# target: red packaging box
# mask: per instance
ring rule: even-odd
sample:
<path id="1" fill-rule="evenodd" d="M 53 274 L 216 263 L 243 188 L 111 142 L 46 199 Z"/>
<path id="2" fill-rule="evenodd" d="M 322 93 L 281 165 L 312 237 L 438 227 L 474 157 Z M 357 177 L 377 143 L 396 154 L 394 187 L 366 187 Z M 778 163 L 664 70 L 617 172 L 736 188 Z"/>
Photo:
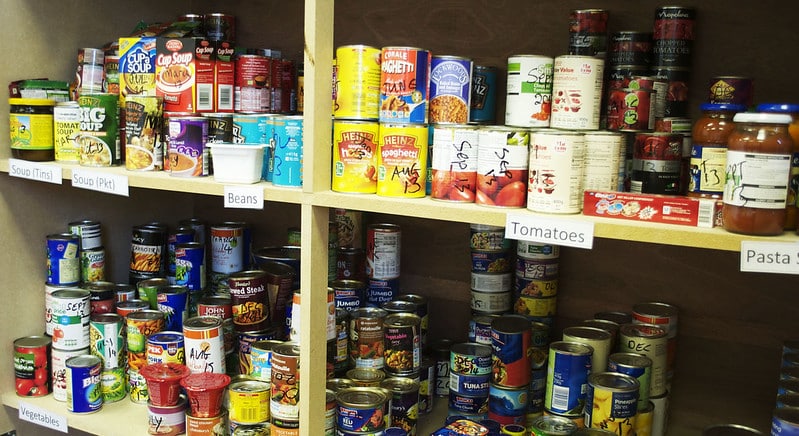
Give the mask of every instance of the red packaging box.
<path id="1" fill-rule="evenodd" d="M 639 221 L 702 227 L 714 227 L 717 223 L 717 210 L 719 202 L 713 199 L 703 199 L 675 196 L 606 191 L 585 191 L 584 196 L 583 211 L 584 215 Z"/>
<path id="2" fill-rule="evenodd" d="M 163 96 L 164 100 L 164 110 L 168 112 L 212 112 L 214 108 L 214 48 L 210 41 L 192 38 L 174 38 L 158 37 L 156 44 L 156 60 L 155 65 L 156 95 Z"/>
<path id="3" fill-rule="evenodd" d="M 227 113 L 234 112 L 234 95 L 235 63 L 233 59 L 235 50 L 233 44 L 227 41 L 217 41 L 214 48 L 215 52 L 214 79 L 214 112 Z"/>

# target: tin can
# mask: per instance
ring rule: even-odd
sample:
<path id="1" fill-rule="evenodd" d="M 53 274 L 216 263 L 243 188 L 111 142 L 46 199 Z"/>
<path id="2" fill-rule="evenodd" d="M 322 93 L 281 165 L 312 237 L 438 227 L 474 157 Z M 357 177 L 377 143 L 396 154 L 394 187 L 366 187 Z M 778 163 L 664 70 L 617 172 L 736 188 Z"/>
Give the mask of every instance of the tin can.
<path id="1" fill-rule="evenodd" d="M 229 420 L 238 424 L 255 424 L 264 422 L 269 420 L 270 384 L 262 381 L 254 380 L 242 380 L 230 384 L 228 388 L 229 404 Z"/>
<path id="2" fill-rule="evenodd" d="M 523 295 L 519 295 L 514 301 L 513 308 L 515 314 L 524 316 L 531 319 L 550 317 L 554 316 L 556 314 L 557 302 L 556 296 L 546 297 L 541 298 L 535 297 L 531 297 Z"/>
<path id="3" fill-rule="evenodd" d="M 219 317 L 205 315 L 189 318 L 184 323 L 183 328 L 186 362 L 192 373 L 198 373 L 207 372 L 224 374 L 226 370 L 225 359 L 224 334 L 222 330 L 222 321 Z"/>
<path id="4" fill-rule="evenodd" d="M 175 284 L 184 287 L 191 292 L 198 292 L 204 290 L 206 286 L 205 244 L 198 242 L 183 242 L 175 245 Z"/>
<path id="5" fill-rule="evenodd" d="M 428 145 L 428 125 L 394 124 L 385 123 L 380 126 L 378 143 L 377 194 L 381 196 L 412 198 L 425 197 L 425 188 L 424 184 L 427 177 Z"/>
<path id="6" fill-rule="evenodd" d="M 383 280 L 397 279 L 400 275 L 401 228 L 398 225 L 385 223 L 373 224 L 367 228 L 367 240 L 366 261 L 365 265 L 367 277 L 374 279 Z"/>
<path id="7" fill-rule="evenodd" d="M 693 8 L 681 6 L 663 6 L 656 9 L 655 14 L 653 40 L 653 65 L 662 66 L 691 67 L 691 62 L 696 12 Z"/>
<path id="8" fill-rule="evenodd" d="M 147 364 L 166 363 L 185 364 L 185 346 L 183 334 L 175 331 L 163 331 L 149 335 L 147 338 L 146 352 Z"/>
<path id="9" fill-rule="evenodd" d="M 163 312 L 147 309 L 128 314 L 126 317 L 126 332 L 128 356 L 128 368 L 137 371 L 147 363 L 146 358 L 146 351 L 147 337 L 163 330 L 165 324 Z"/>
<path id="10" fill-rule="evenodd" d="M 147 404 L 149 400 L 149 390 L 145 379 L 138 370 L 128 368 L 126 376 L 127 376 L 127 392 L 128 390 L 130 400 L 134 403 L 139 404 Z M 129 353 L 129 361 L 131 360 Z"/>
<path id="11" fill-rule="evenodd" d="M 367 279 L 366 306 L 380 306 L 385 303 L 393 300 L 399 293 L 399 278 L 383 280 L 379 279 Z"/>
<path id="12" fill-rule="evenodd" d="M 435 365 L 430 358 L 423 357 L 418 379 L 420 385 L 419 390 L 419 414 L 430 414 L 433 410 L 435 394 L 435 389 L 437 381 L 435 367 Z M 450 359 L 448 355 L 446 359 Z"/>
<path id="13" fill-rule="evenodd" d="M 230 274 L 228 281 L 231 295 L 232 313 L 234 328 L 239 332 L 265 329 L 270 324 L 269 313 L 269 302 L 266 285 L 266 274 L 259 270 L 249 270 Z"/>
<path id="14" fill-rule="evenodd" d="M 167 238 L 167 269 L 166 276 L 170 283 L 174 284 L 176 281 L 176 256 L 175 251 L 178 244 L 193 242 L 194 240 L 194 229 L 188 226 L 179 226 L 173 230 L 168 231 Z"/>
<path id="15" fill-rule="evenodd" d="M 630 191 L 639 193 L 675 195 L 681 193 L 682 167 L 682 151 L 683 143 L 681 134 L 653 132 L 655 133 L 636 133 L 633 149 L 633 160 L 631 186 Z"/>
<path id="16" fill-rule="evenodd" d="M 188 410 L 185 414 L 186 430 L 187 436 L 202 436 L 210 434 L 213 434 L 214 431 L 225 432 L 228 427 L 227 418 L 227 412 L 223 410 L 221 413 L 216 416 L 210 417 L 195 417 Z"/>
<path id="17" fill-rule="evenodd" d="M 277 328 L 270 328 L 262 330 L 242 332 L 238 332 L 238 373 L 244 375 L 249 375 L 253 372 L 252 349 L 253 343 L 271 340 L 276 341 L 279 333 Z"/>
<path id="18" fill-rule="evenodd" d="M 421 344 L 420 329 L 421 318 L 415 314 L 403 313 L 395 313 L 386 316 L 383 321 L 384 333 L 385 371 L 395 374 L 404 375 L 419 371 L 421 362 Z"/>
<path id="19" fill-rule="evenodd" d="M 608 366 L 608 357 L 611 351 L 611 345 L 612 339 L 611 334 L 604 330 L 593 327 L 577 326 L 572 326 L 563 329 L 563 341 L 580 343 L 591 347 L 593 351 L 591 361 L 592 372 L 603 372 Z"/>
<path id="20" fill-rule="evenodd" d="M 517 243 L 516 253 L 518 257 L 529 259 L 541 260 L 556 259 L 560 257 L 560 246 L 556 245 L 519 240 Z"/>
<path id="21" fill-rule="evenodd" d="M 614 353 L 609 356 L 607 370 L 611 372 L 625 374 L 637 379 L 639 384 L 638 405 L 639 412 L 645 408 L 649 402 L 652 365 L 652 360 L 648 357 L 644 355 L 635 353 Z"/>
<path id="22" fill-rule="evenodd" d="M 138 299 L 133 299 L 120 302 L 116 304 L 116 313 L 123 317 L 127 317 L 131 313 L 144 310 L 149 308 L 150 306 L 148 302 Z"/>
<path id="23" fill-rule="evenodd" d="M 336 79 L 334 83 L 334 117 L 338 119 L 375 120 L 379 117 L 379 108 L 381 92 L 381 49 L 365 45 L 345 45 L 336 48 Z"/>
<path id="24" fill-rule="evenodd" d="M 186 433 L 186 416 L 187 400 L 185 396 L 181 396 L 176 405 L 166 406 L 158 406 L 148 402 L 148 434 L 153 435 L 178 435 Z"/>
<path id="25" fill-rule="evenodd" d="M 351 381 L 354 386 L 367 387 L 379 387 L 380 383 L 386 378 L 386 374 L 383 370 L 374 368 L 352 368 L 347 371 L 345 375 Z"/>
<path id="26" fill-rule="evenodd" d="M 620 327 L 620 344 L 619 348 L 621 352 L 628 352 L 642 354 L 651 359 L 652 363 L 651 369 L 650 398 L 660 396 L 666 393 L 667 380 L 666 376 L 667 368 L 667 333 L 664 328 L 651 324 L 625 324 Z"/>
<path id="27" fill-rule="evenodd" d="M 512 240 L 505 238 L 505 228 L 503 227 L 478 224 L 470 224 L 470 248 L 473 250 L 479 250 L 496 252 L 499 251 L 503 252 L 509 250 L 512 246 Z"/>
<path id="28" fill-rule="evenodd" d="M 273 152 L 273 166 L 272 183 L 276 186 L 298 187 L 302 186 L 303 138 L 303 118 L 300 114 L 296 116 L 285 116 L 273 119 L 273 126 L 277 135 L 277 142 Z"/>
<path id="29" fill-rule="evenodd" d="M 409 302 L 414 305 L 413 313 L 419 316 L 421 320 L 420 325 L 420 332 L 422 349 L 425 349 L 427 345 L 427 341 L 429 326 L 429 314 L 428 299 L 422 295 L 416 294 L 401 294 L 396 296 L 396 301 Z"/>
<path id="30" fill-rule="evenodd" d="M 492 66 L 474 65 L 472 74 L 471 95 L 470 111 L 469 118 L 470 122 L 479 123 L 495 123 L 496 119 L 497 81 L 498 69 Z"/>
<path id="31" fill-rule="evenodd" d="M 79 164 L 83 166 L 104 167 L 116 165 L 121 162 L 120 144 L 118 134 L 118 96 L 113 94 L 83 94 L 78 97 L 78 103 L 81 110 L 80 132 L 74 141 L 80 146 L 79 157 Z"/>
<path id="32" fill-rule="evenodd" d="M 432 127 L 432 143 L 431 170 L 432 174 L 431 191 L 431 197 L 435 199 L 460 202 L 474 202 L 476 185 L 478 142 L 478 130 L 475 126 L 461 125 L 445 125 L 437 124 Z"/>
<path id="33" fill-rule="evenodd" d="M 79 284 L 81 274 L 79 248 L 79 237 L 71 233 L 48 234 L 46 238 L 47 264 L 47 282 L 48 284 L 65 286 Z"/>
<path id="34" fill-rule="evenodd" d="M 572 435 L 578 428 L 574 422 L 568 418 L 560 416 L 549 415 L 545 415 L 537 418 L 533 421 L 531 427 L 534 436 L 565 436 Z"/>
<path id="35" fill-rule="evenodd" d="M 251 370 L 247 375 L 259 380 L 265 381 L 271 383 L 271 378 L 272 366 L 271 361 L 272 351 L 275 346 L 282 343 L 282 341 L 272 339 L 270 340 L 261 340 L 254 342 L 250 345 L 250 358 L 252 366 Z"/>
<path id="36" fill-rule="evenodd" d="M 125 146 L 125 166 L 127 170 L 138 171 L 154 171 L 163 169 L 163 162 L 165 153 L 163 135 L 163 97 L 159 96 L 133 95 L 127 95 L 122 110 L 125 122 L 124 128 Z"/>
<path id="37" fill-rule="evenodd" d="M 212 296 L 205 296 L 198 301 L 197 308 L 197 312 L 198 316 L 214 316 L 222 320 L 223 341 L 225 348 L 225 354 L 231 354 L 235 349 L 235 331 L 232 319 L 232 306 L 230 298 L 223 296 L 216 295 Z"/>
<path id="38" fill-rule="evenodd" d="M 351 311 L 358 308 L 366 305 L 366 283 L 356 280 L 338 279 L 330 282 L 329 287 L 333 291 L 336 308 L 341 308 L 347 311 Z"/>
<path id="39" fill-rule="evenodd" d="M 609 17 L 609 11 L 602 9 L 581 9 L 571 11 L 569 19 L 569 45 L 568 54 L 575 55 L 593 56 L 604 59 L 607 51 L 608 42 L 607 33 L 607 25 Z"/>
<path id="40" fill-rule="evenodd" d="M 384 367 L 384 321 L 387 314 L 384 310 L 376 308 L 365 307 L 351 311 L 350 332 L 350 359 L 353 365 L 357 368 L 374 368 L 379 369 Z"/>
<path id="41" fill-rule="evenodd" d="M 157 305 L 158 301 L 157 295 L 160 289 L 169 286 L 167 279 L 160 277 L 147 279 L 138 282 L 136 286 L 140 297 L 144 301 L 146 301 L 151 309 L 155 310 L 159 309 Z"/>
<path id="42" fill-rule="evenodd" d="M 133 285 L 125 283 L 115 283 L 113 286 L 113 290 L 115 297 L 115 306 L 126 301 L 135 300 L 138 296 L 136 287 Z"/>
<path id="43" fill-rule="evenodd" d="M 158 289 L 156 298 L 158 310 L 164 313 L 165 317 L 165 323 L 164 330 L 181 331 L 184 319 L 188 317 L 188 292 L 187 288 L 181 285 L 169 285 Z"/>
<path id="44" fill-rule="evenodd" d="M 653 69 L 653 74 L 656 78 L 666 81 L 668 85 L 666 97 L 665 117 L 689 117 L 689 100 L 690 68 L 658 66 Z"/>
<path id="45" fill-rule="evenodd" d="M 366 272 L 366 253 L 364 249 L 351 247 L 338 247 L 336 261 L 337 267 L 336 280 L 353 280 L 363 282 L 367 279 Z"/>
<path id="46" fill-rule="evenodd" d="M 532 134 L 529 162 L 529 183 L 527 189 L 527 208 L 536 212 L 561 213 L 578 213 L 582 210 L 583 190 L 582 186 L 586 149 L 583 134 L 575 132 L 537 131 Z"/>
<path id="47" fill-rule="evenodd" d="M 531 338 L 531 326 L 530 321 L 522 317 L 505 315 L 493 320 L 492 325 L 492 383 L 504 387 L 515 387 L 530 386 L 531 364 L 529 349 Z"/>
<path id="48" fill-rule="evenodd" d="M 342 430 L 357 432 L 371 432 L 384 430 L 387 426 L 390 411 L 389 406 L 389 397 L 383 389 L 375 388 L 354 387 L 341 390 L 336 394 L 337 408 L 337 427 Z"/>
<path id="49" fill-rule="evenodd" d="M 383 47 L 381 55 L 380 101 L 379 119 L 380 123 L 416 123 L 423 124 L 428 122 L 428 104 L 430 92 L 431 53 L 426 50 L 409 47 Z"/>
<path id="50" fill-rule="evenodd" d="M 131 251 L 129 267 L 131 278 L 144 276 L 155 277 L 159 277 L 166 274 L 166 244 L 167 235 L 161 229 L 145 225 L 137 225 L 132 228 L 131 235 Z M 154 307 L 155 300 L 147 300 Z M 141 299 L 145 299 L 146 295 L 140 295 Z M 132 285 L 138 281 L 131 281 Z"/>
<path id="51" fill-rule="evenodd" d="M 434 123 L 449 123 L 464 124 L 469 122 L 469 113 L 471 94 L 471 82 L 473 63 L 471 59 L 457 56 L 442 56 L 434 55 L 431 60 L 430 83 L 429 122 Z"/>
<path id="52" fill-rule="evenodd" d="M 62 289 L 53 292 L 47 296 L 46 321 L 46 333 L 52 337 L 52 345 L 56 348 L 67 351 L 87 348 L 90 344 L 89 330 L 90 316 L 90 291 L 75 289 Z"/>
<path id="53" fill-rule="evenodd" d="M 515 55 L 508 58 L 506 109 L 505 117 L 507 125 L 522 127 L 546 127 L 550 125 L 552 88 L 553 84 L 553 58 L 539 55 Z"/>
<path id="54" fill-rule="evenodd" d="M 490 314 L 499 314 L 508 312 L 512 306 L 512 295 L 511 291 L 495 292 L 483 292 L 472 290 L 471 293 L 471 301 L 470 306 L 473 311 L 477 313 Z"/>
<path id="55" fill-rule="evenodd" d="M 503 252 L 482 251 L 472 250 L 471 252 L 472 264 L 471 272 L 484 273 L 506 273 L 511 272 L 513 265 L 512 256 L 509 251 Z"/>
<path id="56" fill-rule="evenodd" d="M 597 372 L 590 375 L 588 379 L 588 390 L 586 395 L 585 422 L 586 427 L 607 429 L 617 435 L 626 436 L 632 436 L 636 434 L 634 428 L 638 399 L 639 383 L 635 378 L 622 374 L 607 372 Z"/>
<path id="57" fill-rule="evenodd" d="M 271 67 L 273 60 L 265 56 L 253 54 L 240 54 L 235 57 L 234 66 L 234 108 L 235 112 L 252 113 L 268 112 L 272 109 L 270 91 L 274 79 L 271 74 Z"/>
<path id="58" fill-rule="evenodd" d="M 475 375 L 485 375 L 492 374 L 492 346 L 475 343 L 461 343 L 455 344 L 451 347 L 450 362 L 450 371 L 458 374 Z"/>
<path id="59" fill-rule="evenodd" d="M 471 272 L 471 289 L 475 291 L 491 293 L 497 293 L 509 291 L 512 286 L 512 282 L 513 278 L 511 273 L 483 273 Z"/>
<path id="60" fill-rule="evenodd" d="M 67 372 L 67 410 L 73 413 L 82 414 L 97 412 L 102 408 L 103 402 L 101 383 L 102 362 L 99 357 L 92 355 L 70 357 L 66 362 Z"/>
<path id="61" fill-rule="evenodd" d="M 515 274 L 517 278 L 526 279 L 540 279 L 538 280 L 554 279 L 558 277 L 559 269 L 559 263 L 558 259 L 535 259 L 522 257 L 518 257 L 516 264 Z"/>
<path id="62" fill-rule="evenodd" d="M 623 191 L 623 187 L 625 168 L 625 157 L 626 149 L 623 134 L 614 132 L 586 132 L 583 137 L 585 144 L 585 164 L 583 170 L 583 190 Z"/>
<path id="63" fill-rule="evenodd" d="M 210 150 L 206 147 L 208 134 L 208 120 L 202 117 L 180 116 L 178 117 L 170 117 L 168 122 L 169 142 L 168 154 L 170 175 L 181 177 L 196 177 L 209 175 Z"/>
<path id="64" fill-rule="evenodd" d="M 446 379 L 448 386 L 447 395 L 451 391 L 463 396 L 474 397 L 483 397 L 489 395 L 489 381 L 491 377 L 490 374 L 474 375 L 460 374 L 452 371 Z"/>
<path id="65" fill-rule="evenodd" d="M 522 424 L 526 421 L 525 416 L 529 406 L 529 386 L 509 388 L 491 383 L 488 404 L 488 417 L 498 422 L 503 425 L 517 424 Z"/>
<path id="66" fill-rule="evenodd" d="M 457 414 L 467 417 L 473 417 L 483 419 L 487 417 L 489 396 L 475 397 L 469 397 L 450 393 L 448 401 L 449 408 L 451 415 L 454 411 Z"/>
<path id="67" fill-rule="evenodd" d="M 90 220 L 73 221 L 68 224 L 69 232 L 79 237 L 79 250 L 89 250 L 97 248 L 102 248 L 102 229 L 99 221 Z"/>
<path id="68" fill-rule="evenodd" d="M 668 83 L 666 80 L 652 76 L 641 76 L 635 75 L 630 77 L 627 88 L 652 90 L 651 99 L 655 102 L 652 103 L 650 115 L 654 112 L 654 122 L 656 123 L 658 118 L 665 117 L 665 112 L 668 90 Z"/>
<path id="69" fill-rule="evenodd" d="M 52 388 L 54 393 L 58 379 L 51 376 L 50 364 L 52 343 L 51 339 L 43 336 L 29 336 L 16 339 L 14 343 L 14 353 L 13 357 L 16 395 L 21 396 L 44 396 L 50 393 Z"/>
<path id="70" fill-rule="evenodd" d="M 274 347 L 272 353 L 271 397 L 270 402 L 270 411 L 273 418 L 289 420 L 297 420 L 299 416 L 299 404 L 300 362 L 299 358 L 300 352 L 299 346 L 295 343 L 288 342 Z"/>
<path id="71" fill-rule="evenodd" d="M 500 315 L 485 314 L 487 315 L 475 315 L 469 322 L 469 327 L 468 338 L 470 342 L 487 345 L 491 346 L 491 324 L 494 318 L 498 317 Z"/>
<path id="72" fill-rule="evenodd" d="M 51 375 L 50 379 L 52 387 L 53 397 L 56 401 L 65 402 L 67 397 L 67 388 L 66 381 L 67 373 L 66 360 L 72 357 L 91 354 L 89 348 L 71 351 L 66 351 L 50 348 L 51 357 L 49 362 Z M 28 385 L 23 385 L 23 390 L 31 384 L 28 382 L 24 382 Z"/>
<path id="73" fill-rule="evenodd" d="M 523 208 L 526 196 L 529 159 L 530 132 L 524 129 L 501 126 L 489 126 L 480 129 L 478 135 L 477 172 L 477 187 L 475 203 L 486 206 L 508 207 Z"/>
<path id="74" fill-rule="evenodd" d="M 127 362 L 125 348 L 125 332 L 123 319 L 120 315 L 113 313 L 104 313 L 102 314 L 92 314 L 90 324 L 90 353 L 101 358 L 102 362 L 101 379 L 101 390 L 104 402 L 108 403 L 118 401 L 124 398 L 126 394 L 126 388 L 125 371 Z"/>
<path id="75" fill-rule="evenodd" d="M 733 76 L 714 76 L 709 80 L 708 91 L 708 102 L 719 104 L 742 104 L 747 107 L 751 107 L 753 103 L 753 93 L 754 83 L 753 79 L 749 77 Z"/>
<path id="76" fill-rule="evenodd" d="M 235 16 L 221 13 L 210 13 L 202 15 L 202 28 L 204 29 L 205 35 L 209 40 L 216 41 L 228 41 L 232 42 L 236 41 L 236 35 Z"/>
<path id="77" fill-rule="evenodd" d="M 576 343 L 561 341 L 550 343 L 549 351 L 545 403 L 545 410 L 569 417 L 582 416 L 584 407 L 589 373 L 591 369 L 591 359 L 592 349 L 588 346 Z"/>
<path id="78" fill-rule="evenodd" d="M 408 436 L 415 436 L 417 433 L 417 428 L 419 412 L 419 381 L 410 378 L 398 377 L 390 377 L 381 382 L 380 386 L 390 392 L 388 401 L 390 409 L 390 426 L 403 429 Z"/>
<path id="79" fill-rule="evenodd" d="M 678 323 L 678 308 L 671 304 L 660 302 L 645 302 L 635 304 L 632 311 L 633 323 L 652 324 L 665 328 L 667 335 L 667 378 L 670 380 L 674 372 L 676 360 L 676 354 Z"/>
<path id="80" fill-rule="evenodd" d="M 626 88 L 612 89 L 608 90 L 607 107 L 607 130 L 622 131 L 630 131 L 634 132 L 648 130 L 652 130 L 654 126 L 656 110 L 657 95 L 652 89 L 636 88 Z M 665 98 L 663 104 L 665 112 Z"/>
<path id="81" fill-rule="evenodd" d="M 333 120 L 333 141 L 334 145 L 331 189 L 336 192 L 357 193 L 375 193 L 377 188 L 377 168 L 378 160 L 377 156 L 379 127 L 377 122 L 371 121 L 341 120 Z"/>
<path id="82" fill-rule="evenodd" d="M 239 144 L 262 144 L 269 143 L 270 138 L 268 131 L 269 118 L 264 114 L 255 114 L 235 113 L 232 117 L 232 142 Z"/>
<path id="83" fill-rule="evenodd" d="M 518 297 L 539 298 L 553 297 L 557 295 L 559 283 L 558 278 L 538 279 L 527 279 L 518 275 L 517 275 L 515 279 L 514 295 Z"/>
<path id="84" fill-rule="evenodd" d="M 781 435 L 790 436 L 799 435 L 799 412 L 797 409 L 784 407 L 782 408 L 776 408 L 773 413 L 772 417 L 771 434 L 776 435 Z"/>
<path id="85" fill-rule="evenodd" d="M 619 31 L 611 34 L 610 41 L 610 47 L 608 55 L 608 62 L 611 66 L 626 65 L 634 65 L 647 66 L 651 64 L 652 54 L 652 32 L 634 31 Z"/>
<path id="86" fill-rule="evenodd" d="M 81 120 L 81 110 L 77 102 L 71 101 L 56 103 L 53 112 L 54 155 L 57 162 L 72 163 L 78 163 L 80 156 L 80 149 L 75 139 L 79 136 Z"/>
<path id="87" fill-rule="evenodd" d="M 549 126 L 556 128 L 580 130 L 595 130 L 599 128 L 599 124 L 604 68 L 604 60 L 587 56 L 566 55 L 555 58 L 554 65 L 552 100 L 552 118 Z"/>
<path id="88" fill-rule="evenodd" d="M 227 113 L 204 113 L 203 116 L 208 119 L 208 132 L 207 143 L 233 143 L 233 114 Z"/>
<path id="89" fill-rule="evenodd" d="M 336 308 L 335 312 L 336 330 L 336 338 L 334 339 L 333 358 L 334 373 L 338 375 L 343 374 L 349 367 L 349 328 L 350 316 L 347 310 L 340 308 Z"/>
<path id="90" fill-rule="evenodd" d="M 248 268 L 249 264 L 249 231 L 244 223 L 234 222 L 225 222 L 211 226 L 210 233 L 211 259 L 211 273 L 229 274 L 242 271 Z"/>
<path id="91" fill-rule="evenodd" d="M 80 268 L 81 282 L 85 283 L 105 281 L 105 249 L 101 247 L 98 248 L 86 249 L 80 250 Z"/>
<path id="92" fill-rule="evenodd" d="M 639 405 L 634 424 L 634 428 L 636 436 L 651 436 L 652 434 L 654 408 L 654 404 L 648 400 L 645 406 L 640 406 L 640 396 L 639 398 Z"/>

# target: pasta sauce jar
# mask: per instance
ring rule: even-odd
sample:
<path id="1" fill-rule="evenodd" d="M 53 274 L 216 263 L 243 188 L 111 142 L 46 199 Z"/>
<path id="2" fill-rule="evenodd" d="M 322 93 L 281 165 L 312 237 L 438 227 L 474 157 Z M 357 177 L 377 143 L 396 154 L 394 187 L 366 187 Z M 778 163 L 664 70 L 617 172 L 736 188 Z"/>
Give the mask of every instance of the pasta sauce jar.
<path id="1" fill-rule="evenodd" d="M 753 235 L 777 235 L 782 233 L 786 214 L 786 206 L 793 142 L 788 131 L 788 126 L 792 120 L 790 115 L 766 113 L 738 113 L 733 120 L 736 124 L 736 128 L 728 137 L 727 168 L 727 176 L 723 196 L 723 214 L 724 228 L 732 232 Z"/>

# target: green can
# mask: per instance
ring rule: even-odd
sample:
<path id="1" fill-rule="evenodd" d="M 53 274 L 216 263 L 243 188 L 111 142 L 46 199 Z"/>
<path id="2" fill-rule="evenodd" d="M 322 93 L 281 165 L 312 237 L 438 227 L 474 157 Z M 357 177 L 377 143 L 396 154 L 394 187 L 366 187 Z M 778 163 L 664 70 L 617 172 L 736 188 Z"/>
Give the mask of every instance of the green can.
<path id="1" fill-rule="evenodd" d="M 75 139 L 79 149 L 79 164 L 83 166 L 100 167 L 106 167 L 116 165 L 121 162 L 120 144 L 118 132 L 118 96 L 110 93 L 99 93 L 95 94 L 83 94 L 77 99 L 81 112 L 80 131 Z"/>
<path id="2" fill-rule="evenodd" d="M 126 381 L 125 372 L 127 361 L 127 354 L 125 350 L 124 323 L 122 317 L 115 313 L 96 313 L 91 315 L 89 328 L 90 340 L 90 350 L 92 354 L 100 358 L 102 362 L 102 368 L 100 376 L 100 386 L 103 398 L 103 402 L 108 403 L 122 400 L 126 395 Z"/>

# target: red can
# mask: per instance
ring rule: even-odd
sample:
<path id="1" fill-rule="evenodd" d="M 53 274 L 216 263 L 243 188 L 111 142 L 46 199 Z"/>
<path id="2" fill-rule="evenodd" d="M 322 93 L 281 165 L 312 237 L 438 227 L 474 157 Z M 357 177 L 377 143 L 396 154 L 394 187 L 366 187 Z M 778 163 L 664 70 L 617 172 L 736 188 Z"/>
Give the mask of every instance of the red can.
<path id="1" fill-rule="evenodd" d="M 222 320 L 222 329 L 224 338 L 225 350 L 226 354 L 232 353 L 235 349 L 235 330 L 233 325 L 232 302 L 230 298 L 223 296 L 214 295 L 207 296 L 199 300 L 197 304 L 197 312 L 198 316 L 216 316 Z"/>
<path id="2" fill-rule="evenodd" d="M 236 96 L 234 100 L 234 107 L 237 112 L 269 112 L 271 107 L 270 98 L 270 90 L 273 80 L 271 66 L 273 61 L 266 56 L 254 55 L 240 55 L 235 59 L 234 92 Z"/>
<path id="3" fill-rule="evenodd" d="M 683 139 L 681 134 L 656 132 L 652 133 L 637 133 L 633 147 L 633 163 L 631 183 L 631 192 L 654 194 L 679 195 L 681 188 L 680 184 L 682 171 L 682 155 Z"/>
<path id="4" fill-rule="evenodd" d="M 496 385 L 506 387 L 528 387 L 531 381 L 531 356 L 532 324 L 526 317 L 515 315 L 503 315 L 493 320 L 491 326 L 491 345 L 493 350 L 492 359 L 491 382 Z"/>
<path id="5" fill-rule="evenodd" d="M 653 53 L 654 57 L 653 64 L 657 66 L 687 67 L 691 66 L 692 47 L 694 38 L 694 28 L 696 12 L 693 8 L 678 6 L 665 6 L 657 9 L 655 15 L 653 38 Z"/>
<path id="6" fill-rule="evenodd" d="M 666 100 L 664 116 L 669 117 L 685 117 L 689 116 L 688 110 L 689 106 L 688 96 L 689 92 L 689 88 L 690 68 L 664 67 L 656 67 L 653 71 L 655 77 L 667 82 Z"/>
<path id="7" fill-rule="evenodd" d="M 654 110 L 655 100 L 653 97 L 653 90 L 647 89 L 621 88 L 623 89 L 612 89 L 608 92 L 607 115 L 607 126 L 608 130 L 630 131 L 637 131 L 650 130 L 654 128 Z"/>
<path id="8" fill-rule="evenodd" d="M 610 65 L 636 65 L 647 66 L 651 64 L 652 44 L 652 32 L 628 31 L 620 31 L 612 34 L 610 39 L 609 62 Z"/>
<path id="9" fill-rule="evenodd" d="M 18 396 L 45 396 L 51 392 L 51 382 L 49 365 L 50 359 L 51 340 L 45 336 L 29 336 L 16 339 L 14 343 L 14 360 L 15 388 Z"/>
<path id="10" fill-rule="evenodd" d="M 295 65 L 294 61 L 286 59 L 280 59 L 281 66 L 280 85 L 281 93 L 281 104 L 279 108 L 274 108 L 276 112 L 284 113 L 293 113 L 296 109 Z"/>
<path id="11" fill-rule="evenodd" d="M 583 9 L 571 11 L 569 22 L 569 32 L 570 36 L 569 47 L 569 55 L 575 55 L 595 56 L 604 58 L 607 48 L 607 26 L 609 15 L 608 10 L 598 9 Z"/>

